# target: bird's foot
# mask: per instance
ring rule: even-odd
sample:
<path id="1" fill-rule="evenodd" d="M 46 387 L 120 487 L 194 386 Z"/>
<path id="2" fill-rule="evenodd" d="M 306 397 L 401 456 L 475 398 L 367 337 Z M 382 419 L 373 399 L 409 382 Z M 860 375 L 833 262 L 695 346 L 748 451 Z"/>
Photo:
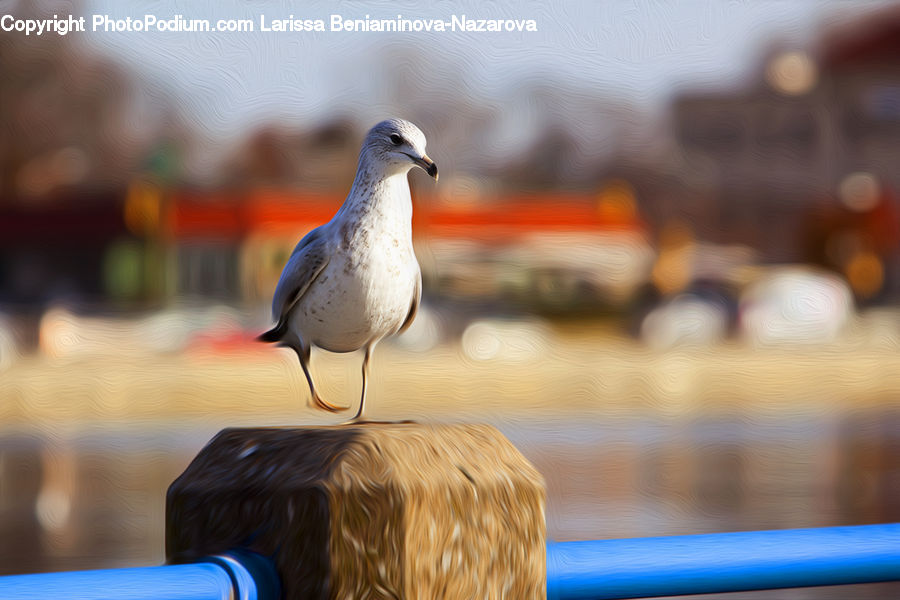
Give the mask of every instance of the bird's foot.
<path id="1" fill-rule="evenodd" d="M 336 413 L 344 411 L 350 408 L 349 406 L 340 406 L 334 405 L 323 400 L 318 394 L 314 394 L 312 399 L 315 405 L 320 408 L 329 412 Z"/>
<path id="2" fill-rule="evenodd" d="M 386 421 L 372 420 L 366 419 L 359 416 L 341 423 L 344 425 L 392 425 L 411 424 L 415 424 L 416 422 L 412 420 Z"/>

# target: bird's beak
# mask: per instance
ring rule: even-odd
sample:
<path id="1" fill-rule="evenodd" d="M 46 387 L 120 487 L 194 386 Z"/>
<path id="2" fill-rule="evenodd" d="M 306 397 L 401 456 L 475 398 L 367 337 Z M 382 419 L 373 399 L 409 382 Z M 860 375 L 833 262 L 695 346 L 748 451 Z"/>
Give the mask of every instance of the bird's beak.
<path id="1" fill-rule="evenodd" d="M 437 181 L 438 179 L 438 169 L 436 164 L 425 154 L 420 158 L 414 159 L 417 165 L 418 165 L 426 171 L 428 175 L 432 177 Z"/>

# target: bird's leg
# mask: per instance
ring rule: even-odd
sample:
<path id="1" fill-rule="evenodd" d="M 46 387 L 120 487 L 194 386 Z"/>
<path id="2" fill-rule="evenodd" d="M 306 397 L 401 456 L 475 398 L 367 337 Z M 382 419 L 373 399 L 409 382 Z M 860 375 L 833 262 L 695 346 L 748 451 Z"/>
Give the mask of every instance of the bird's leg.
<path id="1" fill-rule="evenodd" d="M 359 408 L 355 416 L 353 417 L 352 422 L 357 423 L 364 422 L 363 413 L 367 389 L 368 379 L 368 371 L 371 354 L 375 344 L 370 342 L 365 348 L 365 352 L 362 367 L 362 387 L 361 398 Z"/>
<path id="2" fill-rule="evenodd" d="M 314 404 L 320 408 L 333 413 L 339 412 L 350 407 L 342 407 L 330 404 L 321 398 L 315 388 L 309 369 L 311 346 L 305 345 L 299 348 L 293 347 L 298 356 L 301 366 L 306 377 Z"/>

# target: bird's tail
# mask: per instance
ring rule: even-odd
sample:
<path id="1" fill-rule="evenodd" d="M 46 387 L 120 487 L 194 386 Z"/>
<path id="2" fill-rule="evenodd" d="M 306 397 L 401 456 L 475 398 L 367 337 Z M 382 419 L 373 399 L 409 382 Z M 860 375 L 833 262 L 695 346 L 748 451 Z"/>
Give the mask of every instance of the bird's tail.
<path id="1" fill-rule="evenodd" d="M 280 341 L 284 336 L 287 330 L 287 320 L 282 320 L 273 328 L 263 333 L 257 337 L 257 341 L 269 343 L 274 343 Z"/>

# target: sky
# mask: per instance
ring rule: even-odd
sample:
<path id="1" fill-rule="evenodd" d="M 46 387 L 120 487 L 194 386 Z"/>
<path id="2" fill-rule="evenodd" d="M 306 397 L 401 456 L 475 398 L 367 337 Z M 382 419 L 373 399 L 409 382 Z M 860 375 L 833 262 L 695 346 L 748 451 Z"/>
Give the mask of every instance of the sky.
<path id="1" fill-rule="evenodd" d="M 424 70 L 422 89 L 461 86 L 474 98 L 501 104 L 514 98 L 517 91 L 530 85 L 566 86 L 652 110 L 662 106 L 675 90 L 700 86 L 721 86 L 740 81 L 755 67 L 763 47 L 774 39 L 801 46 L 813 39 L 825 21 L 886 3 L 842 0 L 696 0 L 657 2 L 646 1 L 576 0 L 568 2 L 435 2 L 429 9 L 412 2 L 286 2 L 214 0 L 125 3 L 118 0 L 85 0 L 84 14 L 107 14 L 114 18 L 137 17 L 147 13 L 166 19 L 180 13 L 188 18 L 220 19 L 225 18 L 328 18 L 333 12 L 348 18 L 449 18 L 452 14 L 483 18 L 535 19 L 538 32 L 488 33 L 260 33 L 87 33 L 80 38 L 92 48 L 173 91 L 200 126 L 213 138 L 231 136 L 273 119 L 300 124 L 339 111 L 360 115 L 363 122 L 407 100 L 396 95 L 391 58 L 406 49 L 432 68 Z"/>

